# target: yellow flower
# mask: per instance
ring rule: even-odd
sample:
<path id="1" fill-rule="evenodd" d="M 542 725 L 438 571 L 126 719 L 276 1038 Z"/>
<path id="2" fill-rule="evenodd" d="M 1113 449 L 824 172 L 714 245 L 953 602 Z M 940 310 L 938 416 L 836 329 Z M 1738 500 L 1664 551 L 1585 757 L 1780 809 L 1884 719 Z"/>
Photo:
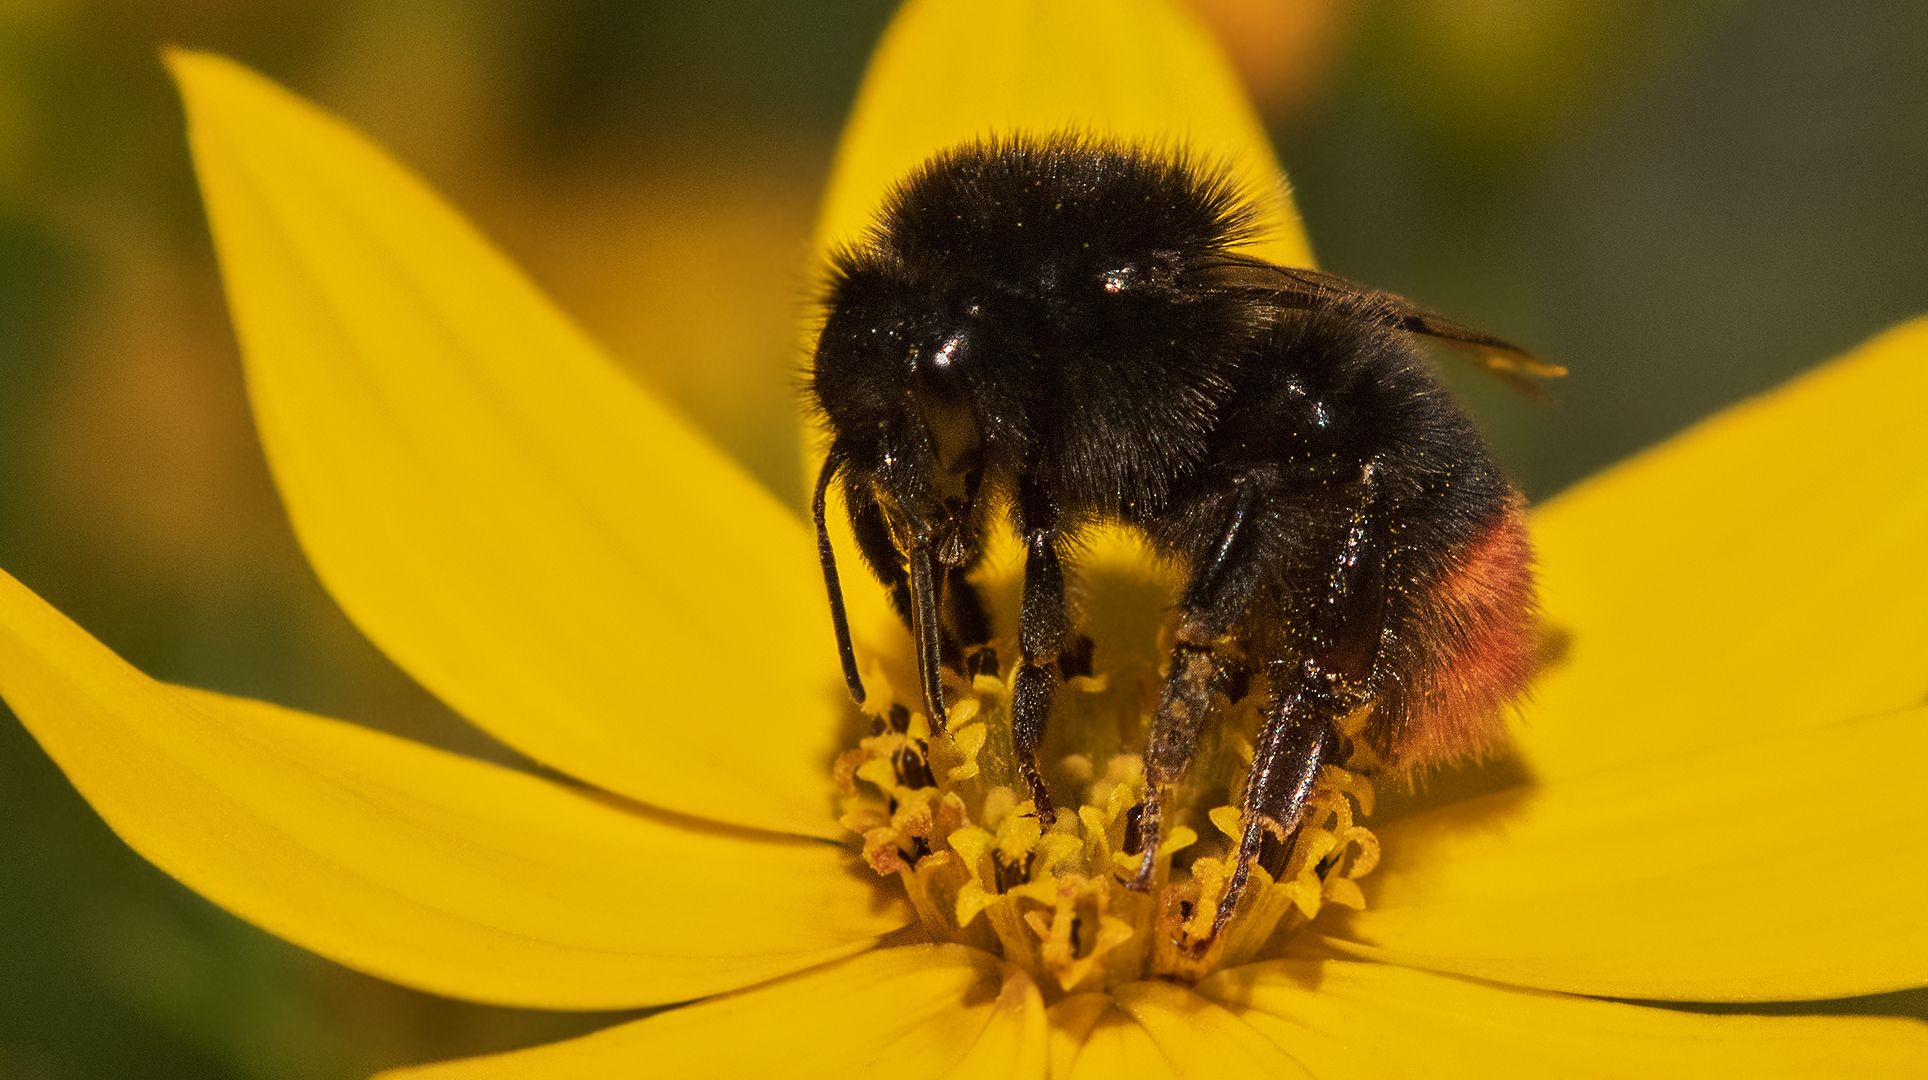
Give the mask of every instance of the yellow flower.
<path id="1" fill-rule="evenodd" d="M 335 721 L 147 679 L 12 580 L 0 574 L 0 692 L 91 803 L 139 852 L 227 909 L 316 952 L 396 981 L 474 1000 L 581 1010 L 693 1002 L 565 1044 L 408 1072 L 411 1076 L 822 1075 L 1706 1076 L 1918 1076 L 1928 1058 L 1928 1025 L 1891 1018 L 1715 1016 L 1611 1001 L 1798 1002 L 1928 985 L 1928 706 L 1928 424 L 1928 320 L 1918 321 L 1562 496 L 1536 514 L 1547 615 L 1569 642 L 1513 736 L 1528 783 L 1388 825 L 1365 911 L 1314 921 L 1286 959 L 1229 967 L 1191 986 L 1149 980 L 1051 1001 L 1033 972 L 964 946 L 906 943 L 909 911 L 837 845 L 831 767 L 847 717 L 805 524 L 632 383 L 453 212 L 353 131 L 230 62 L 174 55 L 264 447 L 301 539 L 326 585 L 376 644 L 475 723 L 588 787 L 512 772 Z M 1082 126 L 1229 155 L 1261 182 L 1275 166 L 1222 64 L 1191 24 L 1153 0 L 919 0 L 899 18 L 872 69 L 828 195 L 819 246 L 861 228 L 887 182 L 937 148 L 993 128 Z M 1308 260 L 1289 205 L 1279 197 L 1271 259 Z M 856 592 L 858 622 L 880 625 L 878 598 Z"/>

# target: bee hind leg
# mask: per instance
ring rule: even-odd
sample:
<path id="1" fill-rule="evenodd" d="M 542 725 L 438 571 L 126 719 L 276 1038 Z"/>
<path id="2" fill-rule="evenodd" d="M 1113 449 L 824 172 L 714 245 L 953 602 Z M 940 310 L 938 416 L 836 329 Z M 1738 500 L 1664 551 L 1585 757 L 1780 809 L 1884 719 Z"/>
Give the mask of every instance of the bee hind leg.
<path id="1" fill-rule="evenodd" d="M 1293 689 L 1275 695 L 1276 703 L 1261 730 L 1242 802 L 1243 827 L 1231 877 L 1221 895 L 1208 943 L 1217 936 L 1236 909 L 1253 865 L 1258 862 L 1268 833 L 1283 845 L 1290 845 L 1321 768 L 1336 743 L 1336 731 L 1330 719 L 1333 713 L 1319 684 L 1325 681 L 1309 661 L 1297 676 L 1280 674 Z"/>
<path id="2" fill-rule="evenodd" d="M 1268 833 L 1289 850 L 1321 768 L 1342 742 L 1335 721 L 1371 698 L 1379 645 L 1388 615 L 1389 548 L 1377 496 L 1377 463 L 1368 461 L 1363 467 L 1354 508 L 1339 530 L 1337 556 L 1324 583 L 1298 600 L 1301 617 L 1290 621 L 1304 628 L 1301 660 L 1274 662 L 1271 675 L 1273 703 L 1260 731 L 1241 806 L 1243 825 L 1233 873 L 1220 897 L 1211 938 L 1216 936 L 1233 914 Z"/>

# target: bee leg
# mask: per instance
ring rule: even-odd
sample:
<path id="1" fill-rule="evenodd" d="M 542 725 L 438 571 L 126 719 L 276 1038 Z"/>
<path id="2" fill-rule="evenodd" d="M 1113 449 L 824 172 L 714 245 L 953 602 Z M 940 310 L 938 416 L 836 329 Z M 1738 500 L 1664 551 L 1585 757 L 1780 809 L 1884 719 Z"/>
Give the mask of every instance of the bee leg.
<path id="1" fill-rule="evenodd" d="M 1145 778 L 1144 807 L 1138 831 L 1145 849 L 1138 871 L 1126 886 L 1140 892 L 1150 890 L 1161 834 L 1161 788 L 1177 782 L 1195 753 L 1197 738 L 1208 715 L 1213 688 L 1221 684 L 1220 661 L 1213 651 L 1217 642 L 1248 607 L 1260 567 L 1246 538 L 1247 526 L 1257 516 L 1266 478 L 1252 473 L 1233 480 L 1234 501 L 1216 543 L 1196 560 L 1193 576 L 1179 602 L 1180 618 L 1166 682 L 1152 725 L 1144 758 Z"/>
<path id="2" fill-rule="evenodd" d="M 1154 718 L 1145 758 L 1145 786 L 1138 832 L 1143 849 L 1139 870 L 1126 887 L 1142 892 L 1150 889 L 1162 832 L 1161 788 L 1178 780 L 1195 752 L 1197 736 L 1209 707 L 1211 688 L 1216 679 L 1217 663 L 1209 646 L 1202 647 L 1182 641 L 1174 647 L 1167 684 Z"/>
<path id="3" fill-rule="evenodd" d="M 941 657 L 942 618 L 938 609 L 938 583 L 929 546 L 920 545 L 910 548 L 909 559 L 913 619 L 911 630 L 916 652 L 918 670 L 930 726 L 934 733 L 942 735 L 947 731 L 948 721 L 940 673 Z"/>
<path id="4" fill-rule="evenodd" d="M 916 651 L 927 717 L 933 731 L 943 734 L 947 720 L 937 668 L 942 627 L 925 625 L 926 614 L 920 614 L 920 595 L 925 601 L 921 609 L 936 621 L 935 600 L 938 580 L 927 549 L 905 553 L 898 550 L 881 508 L 875 500 L 847 490 L 852 529 L 865 562 L 887 589 L 894 607 L 911 634 Z"/>
<path id="5" fill-rule="evenodd" d="M 1019 626 L 1020 665 L 1014 676 L 1012 695 L 1012 733 L 1018 765 L 1030 789 L 1038 819 L 1048 827 L 1056 814 L 1037 765 L 1037 754 L 1046 728 L 1053 694 L 1059 679 L 1056 663 L 1065 642 L 1069 622 L 1063 573 L 1058 550 L 1060 538 L 1056 505 L 1034 491 L 1021 492 L 1019 530 L 1027 547 Z"/>
<path id="6" fill-rule="evenodd" d="M 878 503 L 866 494 L 846 491 L 853 534 L 864 562 L 886 589 L 894 609 L 907 628 L 911 626 L 913 619 L 911 588 L 904 554 L 897 549 L 882 510 Z"/>
<path id="7" fill-rule="evenodd" d="M 1306 661 L 1297 677 L 1282 672 L 1278 677 L 1294 687 L 1288 695 L 1281 695 L 1260 733 L 1242 803 L 1244 825 L 1232 876 L 1221 896 L 1209 941 L 1220 932 L 1235 910 L 1253 865 L 1258 861 L 1266 833 L 1289 845 L 1319 772 L 1337 736 L 1330 718 L 1334 714 L 1313 661 Z"/>
<path id="8" fill-rule="evenodd" d="M 1241 807 L 1244 824 L 1233 873 L 1220 899 L 1212 934 L 1213 938 L 1232 916 L 1268 832 L 1288 847 L 1300 827 L 1305 805 L 1321 768 L 1341 740 L 1335 721 L 1368 699 L 1386 616 L 1389 553 L 1375 508 L 1377 463 L 1368 461 L 1362 470 L 1357 503 L 1338 538 L 1338 552 L 1324 584 L 1301 600 L 1303 617 L 1294 621 L 1304 627 L 1303 658 L 1295 664 L 1276 663 L 1272 672 L 1273 706 L 1260 732 Z"/>

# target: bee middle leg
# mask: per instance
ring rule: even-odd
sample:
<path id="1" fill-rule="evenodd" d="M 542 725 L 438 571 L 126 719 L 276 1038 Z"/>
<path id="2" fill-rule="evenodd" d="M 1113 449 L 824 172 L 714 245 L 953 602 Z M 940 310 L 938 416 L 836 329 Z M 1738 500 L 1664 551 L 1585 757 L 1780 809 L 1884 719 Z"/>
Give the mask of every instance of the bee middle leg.
<path id="1" fill-rule="evenodd" d="M 1151 726 L 1144 760 L 1145 792 L 1138 832 L 1144 847 L 1139 869 L 1127 887 L 1144 892 L 1150 889 L 1162 830 L 1161 789 L 1178 781 L 1195 753 L 1198 736 L 1206 720 L 1214 687 L 1223 684 L 1224 660 L 1216 654 L 1216 645 L 1249 606 L 1262 568 L 1255 533 L 1268 485 L 1266 476 L 1251 474 L 1233 480 L 1234 496 L 1216 543 L 1198 560 L 1179 605 L 1180 617 L 1165 687 Z"/>

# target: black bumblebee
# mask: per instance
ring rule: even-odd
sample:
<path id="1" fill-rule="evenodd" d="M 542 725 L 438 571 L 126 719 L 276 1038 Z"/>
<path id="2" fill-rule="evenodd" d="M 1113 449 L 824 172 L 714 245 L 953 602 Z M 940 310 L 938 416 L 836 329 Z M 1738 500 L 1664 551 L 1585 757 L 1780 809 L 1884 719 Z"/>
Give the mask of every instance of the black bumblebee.
<path id="1" fill-rule="evenodd" d="M 1473 425 L 1431 376 L 1410 335 L 1429 335 L 1473 352 L 1499 371 L 1539 370 L 1519 348 L 1423 312 L 1402 298 L 1319 273 L 1242 257 L 1232 249 L 1252 237 L 1256 213 L 1226 173 L 1188 156 L 1069 133 L 971 142 L 935 156 L 894 189 L 868 237 L 836 253 L 810 386 L 832 438 L 813 501 L 821 555 L 846 681 L 863 700 L 824 515 L 828 488 L 840 477 L 858 546 L 913 635 L 925 704 L 936 731 L 947 722 L 939 667 L 960 665 L 991 633 L 970 575 L 993 517 L 1007 514 L 1025 549 L 1012 738 L 1039 817 L 1049 824 L 1054 804 L 1036 765 L 1063 654 L 1080 644 L 1066 602 L 1067 555 L 1080 528 L 1121 522 L 1190 569 L 1177 606 L 1170 670 L 1145 751 L 1144 862 L 1133 886 L 1148 887 L 1160 830 L 1160 789 L 1180 780 L 1226 671 L 1262 669 L 1271 693 L 1245 793 L 1238 864 L 1218 910 L 1218 927 L 1229 917 L 1267 833 L 1289 840 L 1322 762 L 1339 751 L 1338 719 L 1370 705 L 1360 736 L 1389 767 L 1404 770 L 1481 751 L 1501 739 L 1500 707 L 1520 694 L 1533 668 L 1534 594 L 1521 499 L 1496 467 Z"/>

